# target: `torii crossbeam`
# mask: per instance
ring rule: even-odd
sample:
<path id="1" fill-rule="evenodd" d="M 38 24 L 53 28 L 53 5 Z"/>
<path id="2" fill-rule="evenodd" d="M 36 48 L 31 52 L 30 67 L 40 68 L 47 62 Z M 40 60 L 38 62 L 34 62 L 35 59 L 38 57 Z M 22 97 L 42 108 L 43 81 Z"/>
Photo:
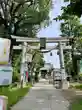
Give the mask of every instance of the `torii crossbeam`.
<path id="1" fill-rule="evenodd" d="M 39 43 L 40 42 L 40 38 L 35 38 L 21 37 L 11 35 L 11 36 L 14 40 L 15 38 L 17 42 L 22 42 L 35 43 Z M 67 38 L 69 37 L 52 37 L 48 38 L 44 37 L 42 38 L 46 38 L 46 43 L 53 43 L 64 42 L 68 42 L 70 38 L 71 37 Z"/>

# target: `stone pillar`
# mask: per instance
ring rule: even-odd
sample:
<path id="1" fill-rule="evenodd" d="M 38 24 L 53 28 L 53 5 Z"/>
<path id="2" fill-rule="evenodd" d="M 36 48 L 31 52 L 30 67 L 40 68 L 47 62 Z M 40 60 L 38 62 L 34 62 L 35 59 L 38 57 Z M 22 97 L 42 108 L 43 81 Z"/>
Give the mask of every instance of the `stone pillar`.
<path id="1" fill-rule="evenodd" d="M 64 58 L 63 51 L 62 42 L 59 42 L 59 52 L 60 64 L 61 73 L 62 79 L 62 89 L 67 89 L 68 88 L 67 84 L 68 86 L 68 82 L 66 80 L 66 76 L 64 63 Z"/>
<path id="2" fill-rule="evenodd" d="M 62 78 L 65 79 L 65 73 L 64 60 L 63 49 L 62 44 L 63 43 L 59 42 L 59 53 L 60 63 L 60 67 L 62 75 Z"/>
<path id="3" fill-rule="evenodd" d="M 28 43 L 24 42 L 22 48 L 22 55 L 21 64 L 20 75 L 22 78 L 24 84 L 25 81 L 25 71 L 27 67 L 26 60 L 26 54 L 27 48 L 27 44 Z"/>

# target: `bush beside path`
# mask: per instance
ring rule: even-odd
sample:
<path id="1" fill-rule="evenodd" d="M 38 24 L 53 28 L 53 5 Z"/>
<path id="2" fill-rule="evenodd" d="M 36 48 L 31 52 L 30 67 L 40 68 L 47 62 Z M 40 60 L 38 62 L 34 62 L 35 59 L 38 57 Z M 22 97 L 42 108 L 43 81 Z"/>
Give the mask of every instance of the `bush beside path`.
<path id="1" fill-rule="evenodd" d="M 0 95 L 3 95 L 8 97 L 8 110 L 10 110 L 10 108 L 20 100 L 22 99 L 20 98 L 23 98 L 28 92 L 31 86 L 32 85 L 27 85 L 29 86 L 26 86 L 22 88 L 17 88 L 17 87 L 10 89 L 12 88 L 6 87 L 1 87 L 0 90 Z"/>

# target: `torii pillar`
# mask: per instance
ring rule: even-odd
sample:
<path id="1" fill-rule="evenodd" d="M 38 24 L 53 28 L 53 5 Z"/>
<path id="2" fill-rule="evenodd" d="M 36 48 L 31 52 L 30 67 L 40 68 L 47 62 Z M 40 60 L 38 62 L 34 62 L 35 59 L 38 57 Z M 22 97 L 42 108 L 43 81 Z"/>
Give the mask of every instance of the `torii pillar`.
<path id="1" fill-rule="evenodd" d="M 24 42 L 22 48 L 22 53 L 21 66 L 20 70 L 21 76 L 21 80 L 23 80 L 23 83 L 26 82 L 25 77 L 25 70 L 29 69 L 27 67 L 26 58 L 27 46 L 27 42 Z"/>
<path id="2" fill-rule="evenodd" d="M 63 48 L 61 40 L 59 43 L 59 47 L 60 55 L 59 53 L 60 62 L 60 66 L 62 79 L 62 89 L 68 89 L 68 85 L 69 85 L 67 81 L 66 80 L 66 74 L 65 70 L 64 61 Z"/>

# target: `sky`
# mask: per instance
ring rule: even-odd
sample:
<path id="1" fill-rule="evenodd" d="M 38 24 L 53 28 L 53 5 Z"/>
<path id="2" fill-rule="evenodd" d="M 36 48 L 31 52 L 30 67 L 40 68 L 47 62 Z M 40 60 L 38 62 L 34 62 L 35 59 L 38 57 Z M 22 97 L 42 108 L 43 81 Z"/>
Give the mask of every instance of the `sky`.
<path id="1" fill-rule="evenodd" d="M 62 1 L 64 0 L 53 0 L 53 9 L 51 10 L 49 14 L 50 18 L 52 21 L 52 22 L 48 27 L 44 29 L 44 28 L 40 30 L 40 32 L 36 35 L 39 37 L 60 37 L 61 32 L 60 29 L 60 22 L 57 21 L 57 22 L 52 19 L 54 18 L 61 14 L 62 13 L 61 8 L 61 6 L 65 6 L 66 4 Z M 60 64 L 59 57 L 57 54 L 57 50 L 53 50 L 52 52 L 52 56 L 50 56 L 50 53 L 45 53 L 44 55 L 44 59 L 46 62 L 47 63 L 52 63 L 55 69 L 56 68 L 60 68 Z M 56 44 L 54 44 L 47 44 L 51 46 L 54 45 Z"/>

